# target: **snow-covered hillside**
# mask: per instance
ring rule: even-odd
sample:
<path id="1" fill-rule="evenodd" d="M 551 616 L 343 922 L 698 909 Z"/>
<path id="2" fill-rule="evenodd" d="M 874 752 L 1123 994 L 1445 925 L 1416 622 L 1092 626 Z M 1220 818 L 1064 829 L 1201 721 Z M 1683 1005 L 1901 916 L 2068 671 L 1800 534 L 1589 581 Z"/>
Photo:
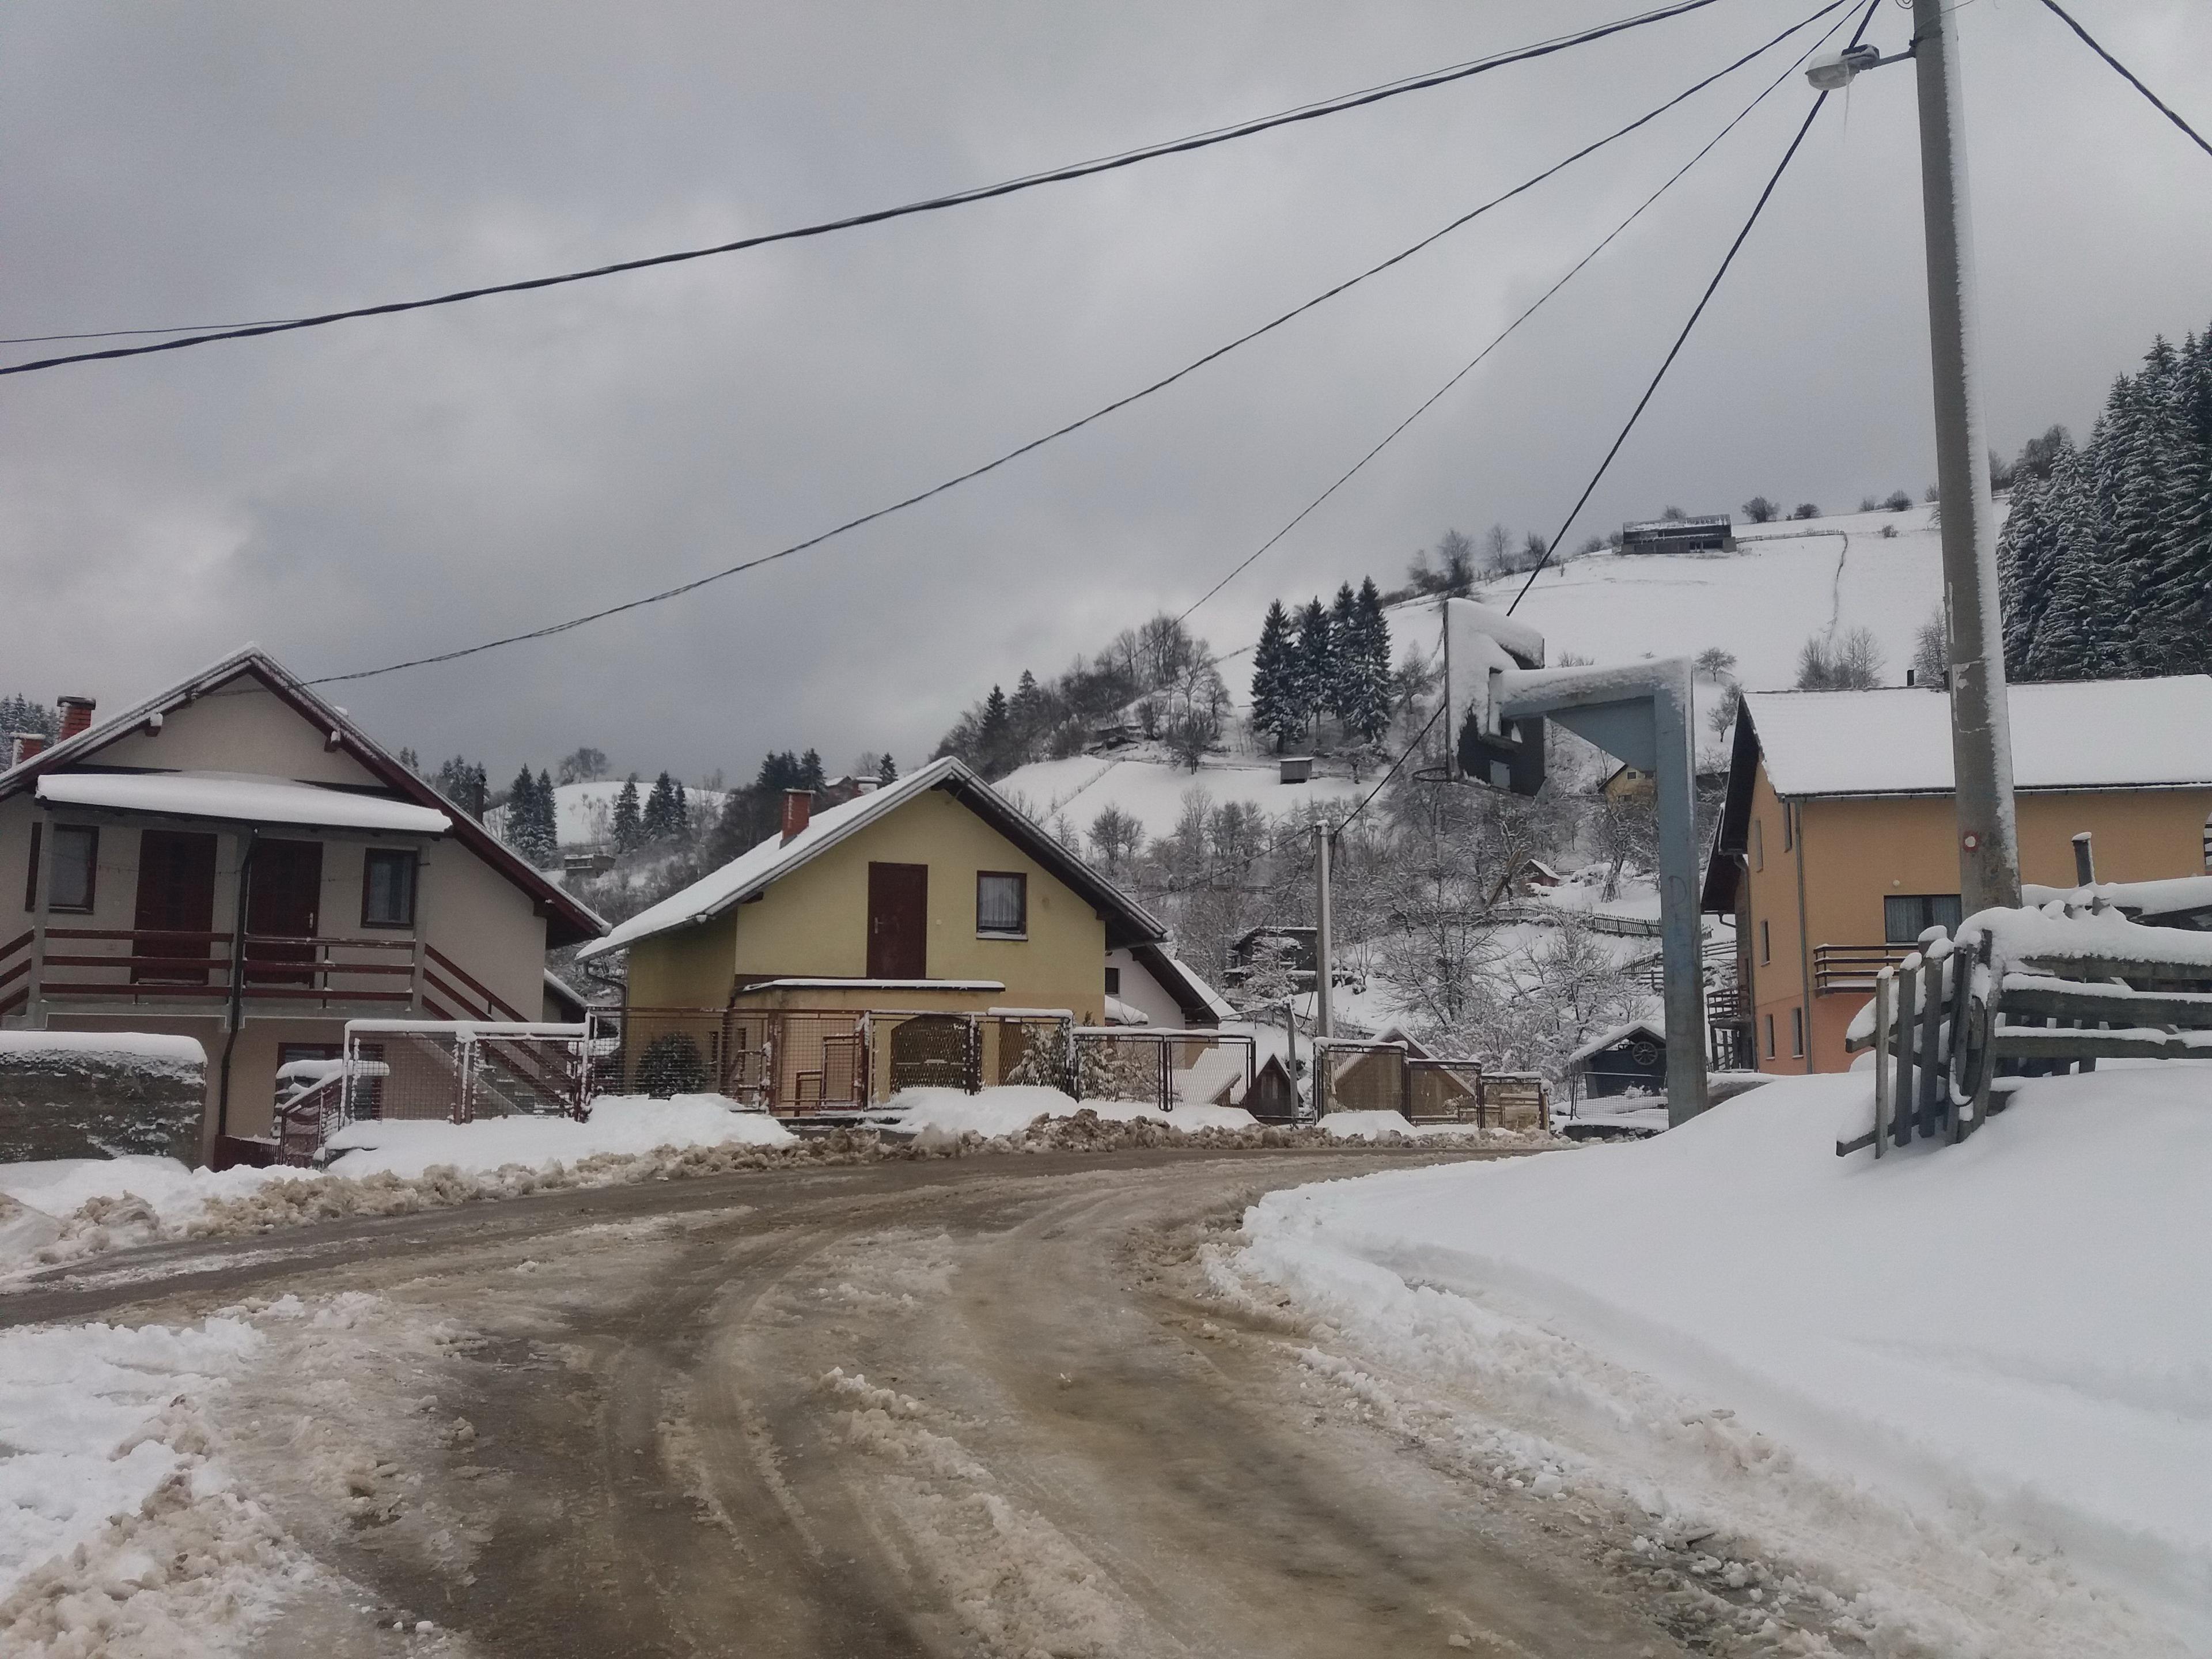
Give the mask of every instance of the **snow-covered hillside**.
<path id="1" fill-rule="evenodd" d="M 1189 789 L 1201 788 L 1214 804 L 1237 802 L 1256 805 L 1271 815 L 1300 811 L 1310 801 L 1327 801 L 1347 809 L 1372 785 L 1373 778 L 1358 783 L 1341 770 L 1301 785 L 1283 785 L 1275 760 L 1244 756 L 1211 757 L 1195 772 L 1148 748 L 1123 757 L 1092 755 L 1033 763 L 1016 769 L 994 786 L 1048 825 L 1062 813 L 1080 833 L 1109 805 L 1139 821 L 1151 839 L 1172 832 Z"/>
<path id="2" fill-rule="evenodd" d="M 614 803 L 623 786 L 623 779 L 557 785 L 555 793 L 558 841 L 562 847 L 597 845 L 611 840 Z M 702 803 L 709 809 L 719 810 L 725 794 L 687 786 L 687 799 L 696 811 Z M 641 805 L 650 787 L 650 779 L 640 784 Z"/>
<path id="3" fill-rule="evenodd" d="M 1942 595 L 1940 538 L 1929 506 L 1737 528 L 1738 550 L 1730 554 L 1656 556 L 1592 555 L 1543 573 L 1515 615 L 1543 630 L 1553 659 L 1567 651 L 1603 664 L 1664 655 L 1692 655 L 1714 646 L 1735 654 L 1741 684 L 1750 690 L 1785 689 L 1793 684 L 1800 647 L 1813 634 L 1863 626 L 1872 630 L 1886 654 L 1885 679 L 1899 684 L 1911 658 L 1915 631 L 1935 613 Z M 1499 605 L 1510 602 L 1523 578 L 1515 577 L 1492 585 L 1478 597 Z M 1393 619 L 1401 640 L 1413 635 L 1410 624 Z"/>

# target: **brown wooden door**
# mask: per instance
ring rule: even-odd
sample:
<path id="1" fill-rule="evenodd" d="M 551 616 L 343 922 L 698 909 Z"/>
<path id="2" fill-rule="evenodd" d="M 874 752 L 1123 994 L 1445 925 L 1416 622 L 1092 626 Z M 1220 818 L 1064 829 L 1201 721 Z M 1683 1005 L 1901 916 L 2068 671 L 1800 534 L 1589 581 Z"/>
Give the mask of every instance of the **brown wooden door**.
<path id="1" fill-rule="evenodd" d="M 316 949 L 311 941 L 318 930 L 323 846 L 320 842 L 264 839 L 254 846 L 249 880 L 247 930 L 256 941 L 247 945 L 246 980 L 255 985 L 313 985 L 313 967 L 286 964 L 313 963 Z"/>
<path id="2" fill-rule="evenodd" d="M 134 929 L 139 936 L 133 945 L 133 983 L 206 984 L 210 957 L 217 839 L 214 834 L 148 830 L 141 833 Z"/>
<path id="3" fill-rule="evenodd" d="M 878 979 L 922 979 L 927 977 L 927 866 L 871 862 L 869 868 L 867 977 Z"/>

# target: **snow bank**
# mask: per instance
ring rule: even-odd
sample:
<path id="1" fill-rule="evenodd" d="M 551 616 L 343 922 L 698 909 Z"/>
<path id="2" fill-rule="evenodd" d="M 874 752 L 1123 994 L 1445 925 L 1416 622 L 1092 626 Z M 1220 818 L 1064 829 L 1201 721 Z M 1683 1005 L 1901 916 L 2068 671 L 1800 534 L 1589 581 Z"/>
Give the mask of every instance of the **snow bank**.
<path id="1" fill-rule="evenodd" d="M 205 1443 L 165 1411 L 179 1395 L 208 1388 L 258 1348 L 262 1336 L 243 1320 L 217 1317 L 187 1330 L 154 1326 L 133 1329 L 101 1325 L 19 1329 L 0 1333 L 0 1608 L 30 1570 L 92 1538 L 112 1516 L 137 1510 Z"/>
<path id="2" fill-rule="evenodd" d="M 1240 1130 L 1257 1127 L 1257 1121 L 1244 1109 L 1181 1103 L 1167 1113 L 1146 1103 L 1091 1100 L 1079 1102 L 1055 1088 L 1031 1086 L 987 1088 L 975 1096 L 951 1089 L 929 1088 L 906 1090 L 893 1097 L 878 1121 L 897 1133 L 919 1133 L 926 1130 L 952 1136 L 972 1133 L 992 1138 L 1018 1134 L 1040 1118 L 1065 1119 L 1087 1109 L 1104 1122 L 1149 1121 L 1187 1133 L 1206 1129 Z"/>
<path id="3" fill-rule="evenodd" d="M 1955 1147 L 1929 1143 L 1883 1160 L 1833 1156 L 1837 1122 L 1863 1113 L 1868 1083 L 1850 1076 L 1778 1080 L 1660 1137 L 1553 1157 L 1396 1172 L 1271 1194 L 1248 1213 L 1244 1268 L 1291 1292 L 1363 1349 L 1419 1371 L 1481 1380 L 1486 1396 L 1521 1396 L 1555 1425 L 1579 1402 L 1589 1437 L 1607 1440 L 1614 1480 L 1680 1483 L 1654 1511 L 1695 1495 L 1717 1525 L 1775 1513 L 1778 1493 L 1858 1492 L 1829 1518 L 1838 1536 L 1876 1504 L 1893 1505 L 1936 1540 L 1975 1540 L 2001 1601 L 2043 1547 L 2063 1552 L 2039 1583 L 2087 1572 L 2191 1644 L 2212 1644 L 2212 1071 L 2168 1065 L 2030 1083 L 1985 1132 Z M 1935 1643 L 1945 1652 L 1999 1651 L 1954 1631 Z M 1876 1582 L 1869 1594 L 1907 1596 L 1911 1585 Z M 2079 1610 L 2079 1586 L 2051 1602 Z"/>
<path id="4" fill-rule="evenodd" d="M 433 1121 L 366 1121 L 349 1125 L 331 1139 L 330 1174 L 356 1178 L 381 1172 L 413 1179 L 440 1165 L 464 1173 L 488 1172 L 514 1164 L 536 1168 L 599 1156 L 640 1155 L 662 1149 L 733 1145 L 774 1146 L 789 1145 L 795 1138 L 769 1115 L 743 1111 L 721 1096 L 692 1094 L 666 1100 L 604 1096 L 592 1103 L 587 1121 L 526 1117 L 486 1119 L 464 1125 Z"/>
<path id="5" fill-rule="evenodd" d="M 1376 1141 L 1392 1134 L 1407 1138 L 1490 1139 L 1473 1126 L 1451 1123 L 1415 1125 L 1397 1110 L 1347 1110 L 1328 1114 L 1320 1120 L 1319 1127 L 1333 1139 Z"/>
<path id="6" fill-rule="evenodd" d="M 212 1200 L 240 1199 L 271 1182 L 306 1178 L 309 1171 L 286 1168 L 231 1170 L 221 1172 L 189 1167 L 175 1158 L 151 1156 L 125 1156 L 111 1158 L 78 1158 L 0 1164 L 0 1194 L 58 1222 L 77 1215 L 88 1206 L 104 1202 L 115 1209 L 118 1224 L 127 1228 L 125 1210 L 153 1237 L 161 1228 L 178 1226 L 198 1217 Z"/>

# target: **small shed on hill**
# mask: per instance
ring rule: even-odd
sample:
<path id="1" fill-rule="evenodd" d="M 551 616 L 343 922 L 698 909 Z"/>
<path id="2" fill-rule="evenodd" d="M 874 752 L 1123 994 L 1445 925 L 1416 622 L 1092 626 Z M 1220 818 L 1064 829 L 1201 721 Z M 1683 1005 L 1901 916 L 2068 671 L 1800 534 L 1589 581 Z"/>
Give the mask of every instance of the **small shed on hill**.
<path id="1" fill-rule="evenodd" d="M 1638 1091 L 1663 1095 L 1667 1085 L 1664 1026 L 1655 1021 L 1640 1021 L 1612 1029 L 1591 1039 L 1569 1056 L 1570 1071 L 1580 1094 L 1594 1098 L 1618 1096 Z"/>

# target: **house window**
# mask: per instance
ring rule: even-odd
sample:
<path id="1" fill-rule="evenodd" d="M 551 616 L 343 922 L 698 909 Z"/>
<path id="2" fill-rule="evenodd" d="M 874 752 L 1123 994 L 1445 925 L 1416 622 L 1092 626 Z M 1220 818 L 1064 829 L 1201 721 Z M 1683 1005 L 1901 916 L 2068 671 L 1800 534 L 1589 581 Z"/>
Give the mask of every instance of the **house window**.
<path id="1" fill-rule="evenodd" d="M 1954 933 L 1963 916 L 1960 895 L 1890 895 L 1884 897 L 1885 942 L 1893 945 L 1915 945 L 1928 928 L 1939 925 Z"/>
<path id="2" fill-rule="evenodd" d="M 1762 919 L 1759 923 L 1760 954 L 1760 962 L 1762 965 L 1771 964 L 1771 945 L 1770 924 L 1768 921 Z"/>
<path id="3" fill-rule="evenodd" d="M 1805 1036 L 1802 1008 L 1791 1008 L 1792 1057 L 1802 1057 L 1805 1051 L 1804 1042 Z"/>
<path id="4" fill-rule="evenodd" d="M 54 826 L 52 839 L 51 872 L 48 878 L 47 906 L 50 911 L 88 913 L 94 908 L 99 830 L 90 827 Z"/>
<path id="5" fill-rule="evenodd" d="M 1011 938 L 1027 937 L 1026 877 L 1024 873 L 980 872 L 977 878 L 976 932 L 981 935 Z"/>
<path id="6" fill-rule="evenodd" d="M 1752 826 L 1752 836 L 1754 870 L 1764 871 L 1764 850 L 1763 818 L 1754 817 Z"/>
<path id="7" fill-rule="evenodd" d="M 30 827 L 26 886 L 24 898 L 24 908 L 27 913 L 36 910 L 43 824 L 34 822 Z"/>
<path id="8" fill-rule="evenodd" d="M 1104 989 L 1107 995 L 1119 995 L 1121 989 L 1121 970 L 1117 966 L 1109 965 L 1104 969 Z"/>
<path id="9" fill-rule="evenodd" d="M 1770 1060 L 1777 1056 L 1774 1018 L 1771 1013 L 1764 1016 L 1765 1054 Z"/>
<path id="10" fill-rule="evenodd" d="M 412 850 L 370 849 L 365 853 L 362 922 L 365 927 L 410 928 L 415 925 L 418 864 L 418 855 Z"/>
<path id="11" fill-rule="evenodd" d="M 1783 850 L 1789 851 L 1794 848 L 1794 811 L 1786 802 L 1781 808 L 1781 818 L 1783 835 Z"/>

